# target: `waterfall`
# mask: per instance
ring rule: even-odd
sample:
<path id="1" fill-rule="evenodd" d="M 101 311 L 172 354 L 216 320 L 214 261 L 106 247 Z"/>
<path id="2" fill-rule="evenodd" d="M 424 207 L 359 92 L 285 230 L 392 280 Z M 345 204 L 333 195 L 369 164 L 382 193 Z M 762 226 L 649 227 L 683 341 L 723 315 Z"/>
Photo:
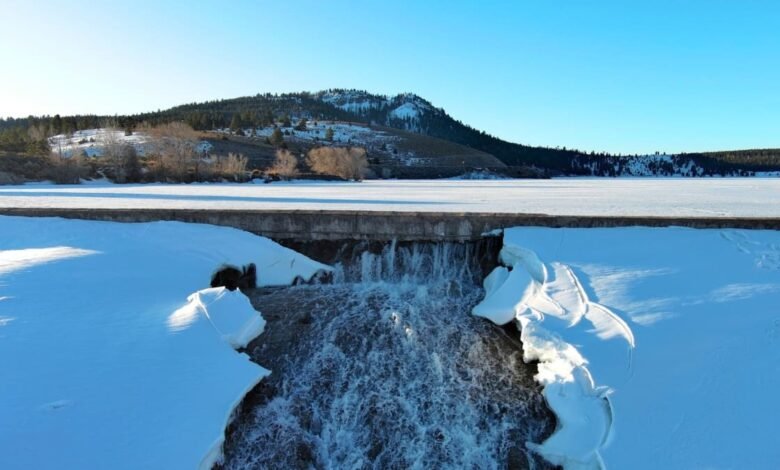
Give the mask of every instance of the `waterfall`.
<path id="1" fill-rule="evenodd" d="M 469 313 L 482 296 L 481 282 L 493 249 L 483 244 L 431 243 L 394 243 L 383 245 L 353 245 L 333 251 L 339 259 L 331 284 L 303 285 L 280 289 L 259 289 L 251 298 L 268 322 L 267 330 L 247 348 L 253 360 L 273 371 L 247 398 L 227 436 L 225 468 L 549 468 L 545 462 L 525 449 L 525 442 L 541 442 L 554 430 L 555 422 L 532 378 L 536 368 L 523 363 L 519 341 L 507 332 Z"/>

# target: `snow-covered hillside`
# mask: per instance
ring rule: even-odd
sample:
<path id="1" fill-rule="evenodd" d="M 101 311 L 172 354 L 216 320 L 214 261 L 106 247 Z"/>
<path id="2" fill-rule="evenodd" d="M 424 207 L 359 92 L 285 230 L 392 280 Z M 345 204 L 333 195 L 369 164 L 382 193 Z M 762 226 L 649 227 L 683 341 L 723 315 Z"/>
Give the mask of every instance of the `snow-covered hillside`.
<path id="1" fill-rule="evenodd" d="M 59 134 L 48 139 L 49 145 L 53 152 L 67 156 L 82 152 L 88 156 L 92 157 L 102 155 L 104 146 L 108 142 L 122 142 L 133 146 L 139 154 L 143 154 L 149 137 L 139 132 L 133 132 L 132 135 L 126 135 L 122 130 L 98 128 L 75 131 L 71 135 Z"/>
<path id="2" fill-rule="evenodd" d="M 592 176 L 684 176 L 688 177 L 704 175 L 704 170 L 691 159 L 683 159 L 672 155 L 661 154 L 657 155 L 646 155 L 619 157 L 598 157 L 584 162 L 579 159 L 573 159 L 572 164 L 573 171 L 583 170 Z"/>
<path id="3" fill-rule="evenodd" d="M 379 97 L 363 91 L 353 90 L 331 90 L 321 92 L 316 95 L 320 100 L 343 110 L 356 113 L 362 113 L 371 109 L 382 109 L 388 105 L 388 99 L 385 97 Z"/>
<path id="4" fill-rule="evenodd" d="M 421 119 L 424 113 L 440 113 L 441 111 L 433 107 L 429 102 L 414 94 L 410 93 L 399 94 L 394 96 L 374 95 L 363 91 L 353 90 L 330 90 L 315 94 L 319 99 L 338 108 L 375 121 L 381 124 L 423 134 L 424 130 L 421 126 Z"/>
<path id="5" fill-rule="evenodd" d="M 774 231 L 700 230 L 677 228 L 551 229 L 541 228 L 516 228 L 505 231 L 501 260 L 506 267 L 499 267 L 485 280 L 486 298 L 473 311 L 500 324 L 515 321 L 521 326 L 525 361 L 540 360 L 537 379 L 544 387 L 545 398 L 559 419 L 559 428 L 546 442 L 533 448 L 550 460 L 568 469 L 579 468 L 721 468 L 775 468 L 780 459 L 777 437 L 780 432 L 780 368 L 780 233 Z"/>
<path id="6" fill-rule="evenodd" d="M 580 174 L 584 173 L 589 176 L 634 177 L 687 177 L 710 176 L 773 176 L 774 172 L 757 173 L 745 170 L 741 171 L 720 169 L 716 171 L 709 171 L 694 159 L 686 155 L 655 154 L 657 155 L 612 156 L 584 156 L 574 157 L 571 164 L 573 174 Z"/>
<path id="7" fill-rule="evenodd" d="M 381 130 L 369 127 L 365 125 L 334 121 L 315 121 L 307 121 L 306 130 L 300 130 L 293 127 L 279 129 L 284 133 L 285 139 L 294 139 L 309 143 L 327 144 L 331 142 L 326 140 L 326 134 L 330 128 L 333 132 L 332 144 L 337 145 L 351 145 L 367 147 L 378 147 L 384 145 L 392 149 L 393 143 L 398 142 L 400 138 Z M 248 128 L 242 129 L 243 134 L 250 137 L 269 137 L 275 129 L 274 127 L 265 127 L 261 128 Z M 230 133 L 230 129 L 221 129 L 217 132 Z M 301 118 L 294 116 L 292 121 L 296 122 Z"/>
<path id="8" fill-rule="evenodd" d="M 285 142 L 295 142 L 310 146 L 318 145 L 331 146 L 356 146 L 366 148 L 374 156 L 382 156 L 383 163 L 410 167 L 412 166 L 437 165 L 436 159 L 407 149 L 401 149 L 404 139 L 396 133 L 391 133 L 384 130 L 366 125 L 335 121 L 320 121 L 314 120 L 307 122 L 305 130 L 293 127 L 281 128 Z M 274 126 L 261 128 L 246 128 L 241 130 L 242 134 L 251 138 L 258 138 L 265 139 L 271 136 L 275 130 Z M 231 129 L 220 129 L 216 131 L 225 134 L 232 134 Z M 325 139 L 330 129 L 333 133 L 332 140 Z M 292 121 L 297 123 L 300 118 L 294 115 Z"/>
<path id="9" fill-rule="evenodd" d="M 268 372 L 234 350 L 262 332 L 264 321 L 242 293 L 208 288 L 211 275 L 223 262 L 238 265 L 255 262 L 262 285 L 288 285 L 298 276 L 308 278 L 325 267 L 264 238 L 229 228 L 169 222 L 126 224 L 42 218 L 0 217 L 0 408 L 0 469 L 110 468 L 115 469 L 163 468 L 176 469 L 208 468 L 220 454 L 225 427 L 235 405 Z"/>
<path id="10" fill-rule="evenodd" d="M 53 136 L 48 139 L 49 146 L 52 152 L 67 157 L 77 154 L 84 154 L 89 157 L 98 157 L 103 155 L 104 147 L 115 143 L 121 143 L 133 146 L 139 155 L 143 155 L 147 153 L 153 143 L 151 138 L 143 132 L 133 131 L 130 135 L 126 135 L 125 131 L 105 128 L 78 130 L 69 135 L 61 134 Z M 202 153 L 207 153 L 212 146 L 207 142 L 203 141 L 198 144 L 197 150 Z"/>

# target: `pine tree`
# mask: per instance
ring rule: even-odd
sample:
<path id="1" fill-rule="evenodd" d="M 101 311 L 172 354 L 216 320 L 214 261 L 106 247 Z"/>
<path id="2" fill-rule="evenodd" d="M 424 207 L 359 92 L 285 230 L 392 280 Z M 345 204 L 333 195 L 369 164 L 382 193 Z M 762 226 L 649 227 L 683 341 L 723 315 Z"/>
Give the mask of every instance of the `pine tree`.
<path id="1" fill-rule="evenodd" d="M 273 125 L 274 121 L 273 115 L 271 111 L 269 110 L 267 111 L 266 111 L 262 119 L 263 123 L 262 126 L 269 125 Z"/>
<path id="2" fill-rule="evenodd" d="M 239 114 L 235 113 L 232 118 L 231 122 L 230 127 L 231 130 L 236 131 L 242 128 L 243 126 L 242 120 Z"/>
<path id="3" fill-rule="evenodd" d="M 307 129 L 307 122 L 306 118 L 301 118 L 295 127 L 295 130 L 300 131 L 306 131 Z"/>
<path id="4" fill-rule="evenodd" d="M 61 116 L 57 113 L 53 118 L 51 123 L 52 129 L 53 134 L 58 134 L 62 133 L 62 125 L 63 127 Z"/>
<path id="5" fill-rule="evenodd" d="M 277 146 L 281 146 L 284 142 L 284 140 L 282 132 L 279 128 L 275 128 L 273 132 L 269 138 L 269 143 L 272 145 Z"/>
<path id="6" fill-rule="evenodd" d="M 333 129 L 329 127 L 329 128 L 326 129 L 325 136 L 325 140 L 332 142 L 334 139 L 334 133 Z"/>

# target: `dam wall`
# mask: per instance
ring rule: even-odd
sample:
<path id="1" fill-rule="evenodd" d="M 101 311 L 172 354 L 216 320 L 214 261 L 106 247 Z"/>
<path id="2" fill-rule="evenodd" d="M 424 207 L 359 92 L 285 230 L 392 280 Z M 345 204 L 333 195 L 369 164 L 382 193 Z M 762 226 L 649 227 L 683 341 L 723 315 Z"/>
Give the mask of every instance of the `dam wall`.
<path id="1" fill-rule="evenodd" d="M 408 212 L 325 210 L 205 210 L 175 209 L 83 209 L 61 208 L 1 208 L 0 215 L 54 217 L 131 223 L 161 221 L 174 221 L 229 226 L 277 240 L 315 241 L 320 240 L 342 240 L 457 241 L 470 241 L 482 238 L 486 233 L 513 226 L 578 227 L 586 228 L 639 226 L 650 227 L 665 227 L 674 226 L 716 229 L 720 228 L 780 230 L 780 218 L 720 217 L 593 216 L 577 216 L 471 212 L 466 213 L 446 212 Z"/>

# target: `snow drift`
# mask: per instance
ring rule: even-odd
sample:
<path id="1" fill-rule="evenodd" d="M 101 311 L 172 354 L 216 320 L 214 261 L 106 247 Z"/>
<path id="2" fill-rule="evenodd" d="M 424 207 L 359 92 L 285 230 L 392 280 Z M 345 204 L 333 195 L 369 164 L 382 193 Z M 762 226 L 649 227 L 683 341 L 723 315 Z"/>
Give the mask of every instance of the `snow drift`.
<path id="1" fill-rule="evenodd" d="M 229 228 L 169 222 L 124 224 L 41 218 L 0 217 L 0 424 L 0 468 L 209 468 L 220 456 L 225 426 L 236 403 L 269 372 L 235 351 L 263 331 L 264 322 L 243 294 L 219 288 L 200 290 L 220 264 L 257 264 L 260 285 L 288 285 L 298 276 L 308 279 L 319 270 L 328 268 L 264 238 Z"/>
<path id="2" fill-rule="evenodd" d="M 505 231 L 500 266 L 485 279 L 485 298 L 472 312 L 501 324 L 515 320 L 521 328 L 525 361 L 539 360 L 537 381 L 544 385 L 544 396 L 560 421 L 554 434 L 541 445 L 528 444 L 547 459 L 566 468 L 773 468 L 780 459 L 776 438 L 780 429 L 780 406 L 775 398 L 780 390 L 780 310 L 780 233 L 769 231 L 703 230 L 672 228 L 555 229 L 515 228 Z"/>

